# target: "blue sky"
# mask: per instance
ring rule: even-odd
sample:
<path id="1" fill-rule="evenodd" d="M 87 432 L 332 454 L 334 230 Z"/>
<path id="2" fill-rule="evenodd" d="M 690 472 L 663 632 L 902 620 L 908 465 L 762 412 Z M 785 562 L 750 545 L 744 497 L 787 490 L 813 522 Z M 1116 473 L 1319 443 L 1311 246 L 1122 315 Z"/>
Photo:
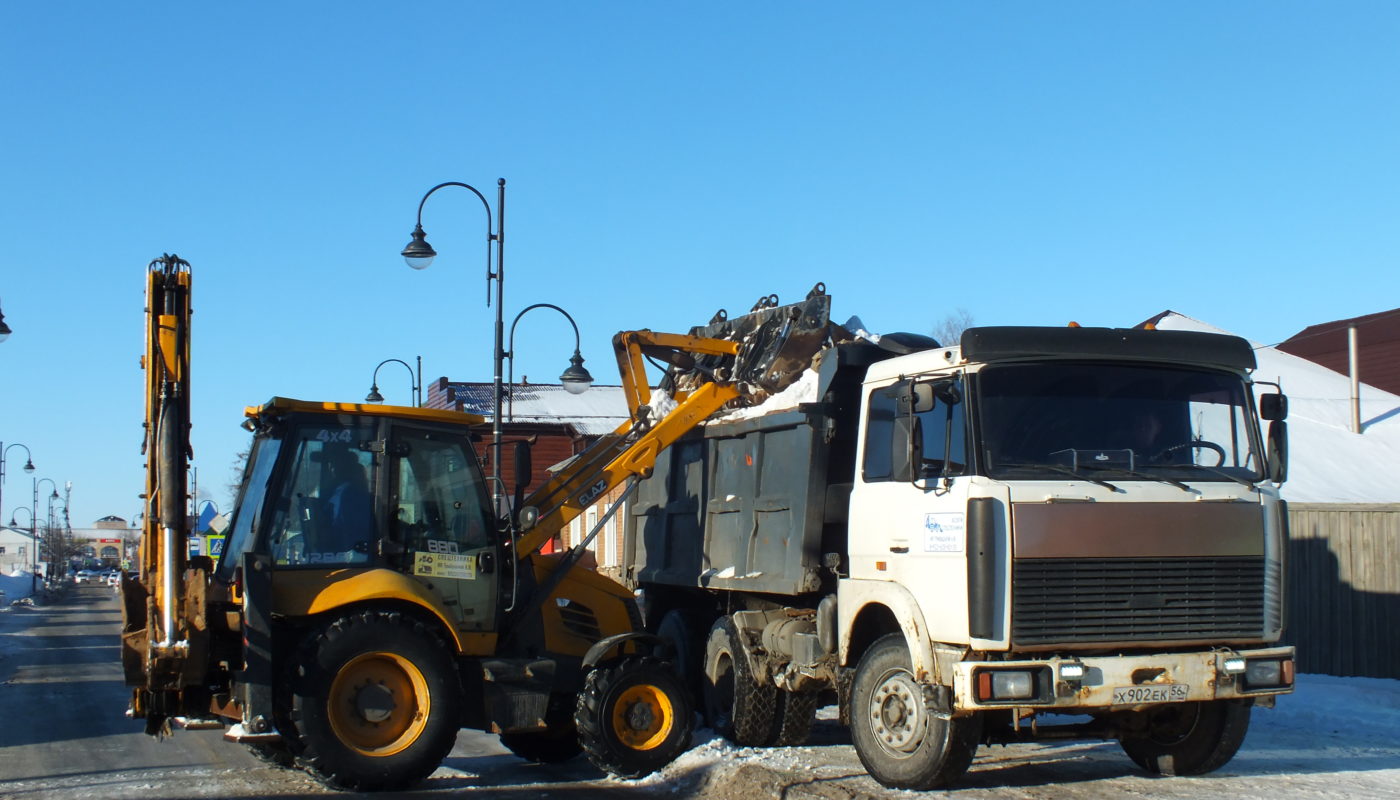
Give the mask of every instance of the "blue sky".
<path id="1" fill-rule="evenodd" d="M 379 360 L 422 356 L 426 376 L 489 381 L 492 310 L 486 309 L 480 202 L 461 191 L 435 194 L 423 222 L 440 256 L 431 269 L 413 273 L 400 260 L 421 194 L 440 181 L 465 180 L 492 195 L 496 178 L 507 178 L 506 320 L 531 302 L 559 303 L 579 320 L 587 363 L 601 382 L 613 382 L 609 338 L 620 328 L 684 329 L 773 292 L 790 301 L 824 280 L 840 319 L 859 313 L 872 329 L 926 332 L 961 307 L 979 324 L 1132 325 L 1168 307 L 1269 344 L 1312 323 L 1395 308 L 1400 235 L 1400 5 L 1380 2 L 756 3 L 352 3 L 130 4 L 0 3 L 0 309 L 15 332 L 0 348 L 0 441 L 28 444 L 42 477 L 74 482 L 72 523 L 135 513 L 141 488 L 143 272 L 149 260 L 174 251 L 195 265 L 194 444 L 201 485 L 223 506 L 244 406 L 275 396 L 359 401 Z M 571 344 L 564 320 L 541 311 L 520 322 L 515 374 L 550 380 L 566 366 Z M 4 486 L 4 522 L 31 494 L 18 460 Z M 379 381 L 390 402 L 408 403 L 408 373 L 390 364 Z"/>

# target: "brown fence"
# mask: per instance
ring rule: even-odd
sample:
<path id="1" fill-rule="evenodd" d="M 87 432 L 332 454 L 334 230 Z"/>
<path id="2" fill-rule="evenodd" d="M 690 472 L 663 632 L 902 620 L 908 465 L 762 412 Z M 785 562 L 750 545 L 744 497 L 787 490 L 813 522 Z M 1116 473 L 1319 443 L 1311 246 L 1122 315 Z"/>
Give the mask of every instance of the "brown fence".
<path id="1" fill-rule="evenodd" d="M 1400 678 L 1400 504 L 1290 504 L 1290 542 L 1288 556 L 1286 638 L 1298 648 L 1298 671 L 1345 676 Z"/>

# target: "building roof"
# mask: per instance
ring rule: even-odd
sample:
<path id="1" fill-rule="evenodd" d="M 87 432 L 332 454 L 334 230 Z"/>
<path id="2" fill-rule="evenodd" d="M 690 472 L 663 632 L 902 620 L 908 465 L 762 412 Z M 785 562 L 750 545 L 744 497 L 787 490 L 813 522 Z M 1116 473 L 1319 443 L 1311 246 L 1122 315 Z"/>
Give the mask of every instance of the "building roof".
<path id="1" fill-rule="evenodd" d="M 505 386 L 503 406 L 507 422 L 527 422 L 570 425 L 579 435 L 596 436 L 612 432 L 629 417 L 622 387 L 593 385 L 588 391 L 577 395 L 568 392 L 559 384 L 517 383 Z M 454 382 L 443 378 L 430 385 L 427 405 L 478 414 L 490 419 L 493 409 L 493 384 L 488 382 Z"/>
<path id="2" fill-rule="evenodd" d="M 1359 376 L 1366 382 L 1391 392 L 1400 393 L 1400 308 L 1367 315 L 1308 326 L 1276 347 L 1280 350 L 1301 357 L 1343 374 L 1349 373 L 1348 329 L 1354 326 L 1357 330 Z"/>
<path id="3" fill-rule="evenodd" d="M 17 536 L 26 539 L 31 539 L 35 538 L 29 531 L 20 528 L 4 525 L 0 527 L 0 536 Z"/>

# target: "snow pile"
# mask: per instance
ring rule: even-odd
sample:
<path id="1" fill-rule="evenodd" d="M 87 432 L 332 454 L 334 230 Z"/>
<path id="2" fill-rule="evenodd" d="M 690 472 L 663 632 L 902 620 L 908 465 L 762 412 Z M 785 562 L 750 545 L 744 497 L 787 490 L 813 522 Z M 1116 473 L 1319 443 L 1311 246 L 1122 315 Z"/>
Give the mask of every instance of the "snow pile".
<path id="1" fill-rule="evenodd" d="M 1289 399 L 1290 475 L 1281 492 L 1285 500 L 1298 503 L 1400 503 L 1400 482 L 1395 479 L 1396 468 L 1400 468 L 1400 396 L 1363 384 L 1361 390 L 1362 434 L 1351 433 L 1350 378 L 1302 358 L 1254 343 L 1257 365 L 1255 380 L 1278 382 Z M 1170 311 L 1156 324 L 1159 329 L 1229 333 L 1211 325 Z"/>
<path id="2" fill-rule="evenodd" d="M 10 603 L 29 596 L 33 582 L 30 571 L 22 570 L 16 570 L 8 575 L 0 575 L 0 592 L 4 592 L 0 599 L 0 607 L 7 608 Z"/>
<path id="3" fill-rule="evenodd" d="M 792 410 L 802 403 L 808 403 L 817 401 L 818 374 L 814 369 L 809 368 L 793 383 L 783 390 L 757 405 L 724 411 L 714 414 L 701 424 L 705 425 L 730 422 L 754 418 L 781 411 Z"/>

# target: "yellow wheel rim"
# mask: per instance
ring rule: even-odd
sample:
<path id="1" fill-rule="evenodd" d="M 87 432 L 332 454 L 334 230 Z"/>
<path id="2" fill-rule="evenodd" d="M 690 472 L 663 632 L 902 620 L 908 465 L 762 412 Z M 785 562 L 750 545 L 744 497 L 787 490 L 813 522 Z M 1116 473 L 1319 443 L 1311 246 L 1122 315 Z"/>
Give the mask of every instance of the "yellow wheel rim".
<path id="1" fill-rule="evenodd" d="M 622 691 L 613 706 L 611 718 L 614 735 L 624 746 L 636 750 L 651 750 L 661 745 L 671 733 L 675 723 L 673 707 L 668 696 L 660 688 L 647 684 L 639 684 Z"/>
<path id="2" fill-rule="evenodd" d="M 339 741 L 358 753 L 369 756 L 390 756 L 401 752 L 418 740 L 426 724 L 431 706 L 431 698 L 424 675 L 412 662 L 394 653 L 374 652 L 357 656 L 342 667 L 333 679 L 328 699 L 328 715 L 333 732 Z"/>

